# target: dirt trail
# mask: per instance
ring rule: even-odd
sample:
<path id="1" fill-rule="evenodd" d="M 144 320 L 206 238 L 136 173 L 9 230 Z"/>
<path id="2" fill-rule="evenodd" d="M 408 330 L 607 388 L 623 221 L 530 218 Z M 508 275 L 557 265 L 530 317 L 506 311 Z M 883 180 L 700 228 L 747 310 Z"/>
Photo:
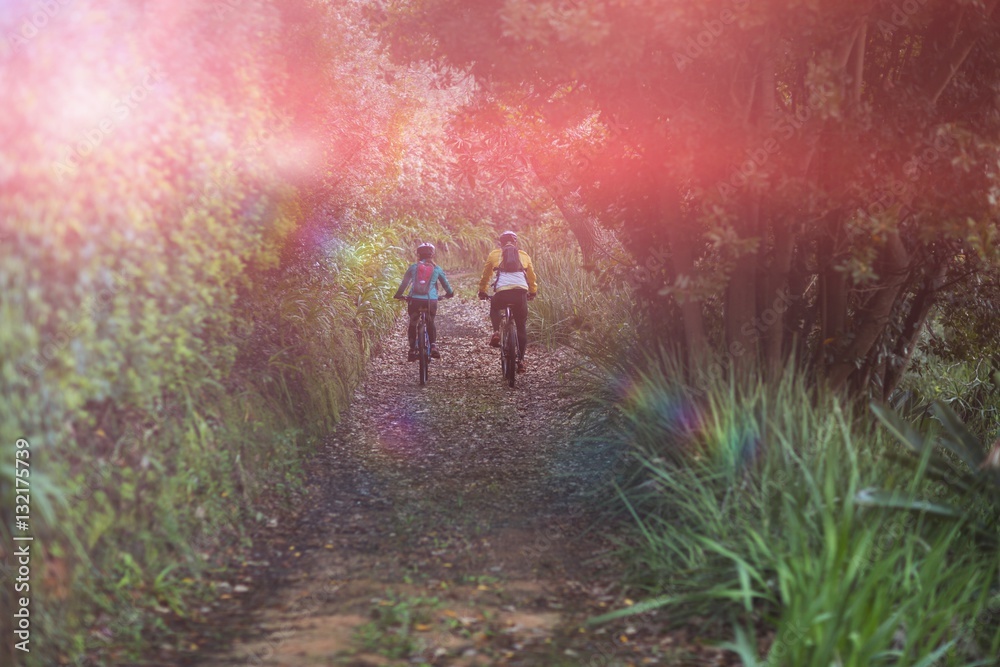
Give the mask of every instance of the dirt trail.
<path id="1" fill-rule="evenodd" d="M 375 359 L 350 411 L 312 463 L 309 506 L 293 528 L 283 527 L 260 557 L 285 571 L 253 625 L 227 654 L 208 657 L 198 664 L 300 667 L 320 665 L 569 665 L 666 664 L 650 657 L 650 647 L 629 646 L 627 626 L 584 631 L 580 623 L 588 616 L 622 603 L 614 570 L 601 563 L 610 546 L 600 530 L 592 530 L 584 494 L 608 467 L 607 455 L 572 444 L 573 426 L 565 416 L 572 400 L 559 369 L 572 360 L 568 352 L 547 352 L 538 346 L 528 349 L 529 370 L 512 390 L 501 383 L 497 352 L 485 345 L 489 331 L 486 305 L 476 300 L 472 275 L 457 280 L 462 297 L 440 302 L 438 343 L 444 357 L 432 364 L 430 385 L 419 388 L 415 365 L 404 361 L 405 322 Z"/>

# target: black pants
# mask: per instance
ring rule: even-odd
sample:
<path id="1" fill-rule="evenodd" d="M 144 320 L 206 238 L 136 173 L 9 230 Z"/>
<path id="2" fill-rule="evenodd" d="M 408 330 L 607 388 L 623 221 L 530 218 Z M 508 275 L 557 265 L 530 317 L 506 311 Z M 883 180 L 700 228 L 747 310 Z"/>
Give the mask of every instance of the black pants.
<path id="1" fill-rule="evenodd" d="M 435 318 L 437 307 L 437 299 L 419 299 L 411 298 L 408 303 L 409 324 L 408 329 L 408 338 L 410 349 L 416 349 L 416 327 L 419 317 L 419 313 L 422 307 L 426 306 L 428 310 L 426 318 L 426 323 L 427 331 L 431 345 L 434 345 L 436 341 L 436 333 Z"/>
<path id="2" fill-rule="evenodd" d="M 523 359 L 525 349 L 527 344 L 526 323 L 528 311 L 527 304 L 527 290 L 514 288 L 500 291 L 495 293 L 491 302 L 490 317 L 494 332 L 499 331 L 502 312 L 507 305 L 511 306 L 512 313 L 517 327 L 518 347 L 517 356 L 518 360 Z"/>

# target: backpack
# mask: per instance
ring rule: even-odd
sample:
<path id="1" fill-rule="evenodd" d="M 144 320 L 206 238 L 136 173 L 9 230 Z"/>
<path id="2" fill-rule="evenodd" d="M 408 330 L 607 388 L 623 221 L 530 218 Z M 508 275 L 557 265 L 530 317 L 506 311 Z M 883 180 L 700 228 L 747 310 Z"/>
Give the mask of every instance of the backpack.
<path id="1" fill-rule="evenodd" d="M 503 247 L 501 259 L 497 271 L 510 273 L 515 272 L 524 272 L 525 270 L 521 262 L 520 253 L 517 247 L 511 243 Z"/>
<path id="2" fill-rule="evenodd" d="M 520 259 L 520 253 L 516 245 L 512 244 L 508 244 L 502 248 L 501 260 L 495 270 L 495 278 L 492 285 L 495 290 L 498 285 L 501 273 L 515 273 L 520 272 L 527 273 Z"/>
<path id="3" fill-rule="evenodd" d="M 431 262 L 420 261 L 416 265 L 416 270 L 412 288 L 410 292 L 411 296 L 425 296 L 429 295 L 431 284 L 431 280 L 436 266 Z"/>

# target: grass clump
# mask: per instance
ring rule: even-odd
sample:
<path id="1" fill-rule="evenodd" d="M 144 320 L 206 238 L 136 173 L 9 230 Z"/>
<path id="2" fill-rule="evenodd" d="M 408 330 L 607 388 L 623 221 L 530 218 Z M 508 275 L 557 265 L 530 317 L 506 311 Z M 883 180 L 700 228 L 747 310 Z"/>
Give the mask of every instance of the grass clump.
<path id="1" fill-rule="evenodd" d="M 809 388 L 803 376 L 790 367 L 780 382 L 769 385 L 749 375 L 702 382 L 698 394 L 685 385 L 679 368 L 662 361 L 645 366 L 651 370 L 614 381 L 612 437 L 631 453 L 619 479 L 622 500 L 636 523 L 636 533 L 622 550 L 631 583 L 647 591 L 647 601 L 594 620 L 601 621 L 663 607 L 678 621 L 697 616 L 734 629 L 730 647 L 749 665 L 842 666 L 990 664 L 1000 649 L 1000 592 L 996 550 L 978 538 L 983 513 L 994 507 L 984 495 L 953 497 L 951 488 L 935 495 L 935 503 L 914 500 L 936 483 L 919 467 L 901 465 L 887 454 L 899 449 L 890 433 L 873 426 L 874 418 L 851 410 L 835 396 Z"/>

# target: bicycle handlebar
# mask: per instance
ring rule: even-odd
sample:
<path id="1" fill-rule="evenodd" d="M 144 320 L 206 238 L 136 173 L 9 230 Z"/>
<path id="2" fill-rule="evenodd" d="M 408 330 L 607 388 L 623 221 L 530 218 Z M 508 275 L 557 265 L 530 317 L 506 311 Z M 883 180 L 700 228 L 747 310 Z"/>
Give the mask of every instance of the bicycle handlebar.
<path id="1" fill-rule="evenodd" d="M 487 294 L 484 298 L 480 300 L 491 302 L 495 296 L 496 295 L 489 295 Z M 528 300 L 533 300 L 537 295 L 528 293 L 530 294 L 527 295 Z"/>
<path id="2" fill-rule="evenodd" d="M 403 300 L 408 302 L 415 299 L 414 297 L 406 295 L 401 296 L 394 296 L 393 299 Z M 445 295 L 440 298 L 449 299 L 455 297 L 455 292 L 450 295 Z M 419 299 L 422 300 L 424 299 Z"/>

